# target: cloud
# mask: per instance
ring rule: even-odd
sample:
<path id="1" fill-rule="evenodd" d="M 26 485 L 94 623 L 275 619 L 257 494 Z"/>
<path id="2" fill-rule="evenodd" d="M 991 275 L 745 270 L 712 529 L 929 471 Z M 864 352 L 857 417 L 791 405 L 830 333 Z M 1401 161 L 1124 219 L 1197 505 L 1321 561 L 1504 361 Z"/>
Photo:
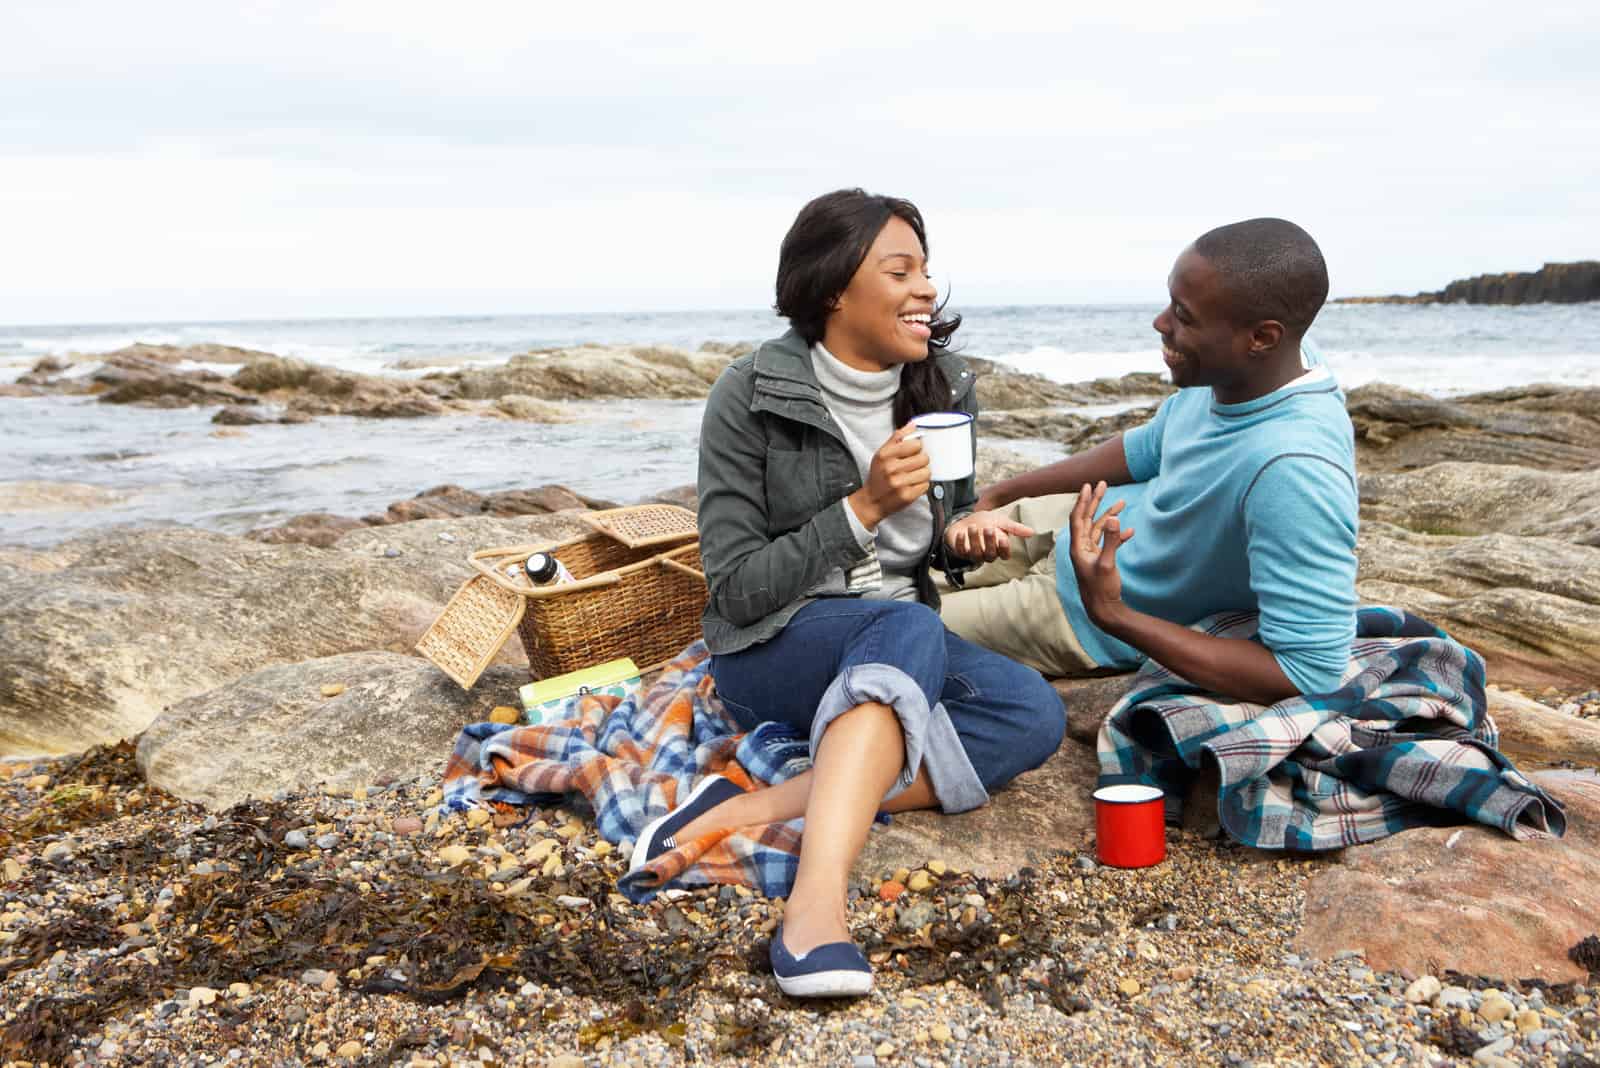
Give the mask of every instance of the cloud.
<path id="1" fill-rule="evenodd" d="M 1592 194 L 1600 162 L 1593 53 L 1600 35 L 1576 4 L 1524 12 L 1434 3 L 1293 11 L 1251 3 L 1142 5 L 1085 13 L 1065 4 L 1016 21 L 1003 12 L 953 8 L 608 5 L 604 11 L 528 4 L 215 4 L 20 3 L 0 13 L 0 162 L 8 175 L 0 219 L 9 252 L 0 262 L 0 320 L 416 312 L 765 305 L 777 240 L 805 198 L 854 183 L 915 198 L 929 217 L 937 262 L 975 300 L 1139 299 L 1160 284 L 1173 251 L 1209 224 L 1267 212 L 1304 221 L 1325 243 L 1342 292 L 1430 288 L 1460 274 L 1596 254 Z"/>

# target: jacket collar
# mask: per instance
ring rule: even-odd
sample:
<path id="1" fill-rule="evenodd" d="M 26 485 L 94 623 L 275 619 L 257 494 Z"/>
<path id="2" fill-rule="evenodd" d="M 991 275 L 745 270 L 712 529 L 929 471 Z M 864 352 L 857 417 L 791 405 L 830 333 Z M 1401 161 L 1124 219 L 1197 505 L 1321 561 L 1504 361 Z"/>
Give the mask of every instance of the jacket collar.
<path id="1" fill-rule="evenodd" d="M 792 327 L 778 338 L 764 342 L 758 349 L 754 357 L 754 368 L 758 379 L 775 379 L 806 387 L 815 392 L 820 400 L 821 390 L 811 362 L 810 347 Z M 933 357 L 953 387 L 958 388 L 967 367 L 965 360 L 953 353 L 946 352 Z"/>

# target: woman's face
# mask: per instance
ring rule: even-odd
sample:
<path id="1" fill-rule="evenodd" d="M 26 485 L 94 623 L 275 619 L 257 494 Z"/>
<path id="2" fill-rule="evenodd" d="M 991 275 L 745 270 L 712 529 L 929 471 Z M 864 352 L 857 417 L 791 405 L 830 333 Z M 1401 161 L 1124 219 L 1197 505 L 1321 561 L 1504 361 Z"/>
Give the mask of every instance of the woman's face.
<path id="1" fill-rule="evenodd" d="M 937 296 L 922 247 L 911 225 L 894 215 L 880 231 L 827 320 L 822 344 L 839 360 L 860 370 L 881 371 L 893 365 L 926 360 Z"/>

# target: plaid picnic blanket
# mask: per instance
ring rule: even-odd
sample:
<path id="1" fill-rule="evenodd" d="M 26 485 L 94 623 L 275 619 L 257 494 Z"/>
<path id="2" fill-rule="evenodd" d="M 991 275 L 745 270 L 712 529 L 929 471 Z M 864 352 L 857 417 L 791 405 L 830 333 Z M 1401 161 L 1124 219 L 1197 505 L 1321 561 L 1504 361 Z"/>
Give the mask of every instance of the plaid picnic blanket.
<path id="1" fill-rule="evenodd" d="M 1566 826 L 1563 806 L 1523 776 L 1497 748 L 1498 734 L 1486 708 L 1483 658 L 1417 616 L 1393 607 L 1362 607 L 1341 688 L 1331 693 L 1298 697 L 1266 707 L 1207 694 L 1151 661 L 1139 669 L 1132 690 L 1111 710 L 1099 733 L 1100 785 L 1135 782 L 1159 786 L 1166 792 L 1168 821 L 1179 820 L 1184 792 L 1209 754 L 1220 770 L 1219 817 L 1223 828 L 1238 841 L 1258 848 L 1323 851 L 1374 840 L 1407 828 L 1475 821 L 1496 827 L 1517 838 L 1563 835 Z M 1257 616 L 1233 612 L 1204 619 L 1194 628 L 1228 638 L 1253 638 Z"/>
<path id="2" fill-rule="evenodd" d="M 648 823 L 668 811 L 706 774 L 723 774 L 747 790 L 780 782 L 810 767 L 808 740 L 784 724 L 767 724 L 741 735 L 714 695 L 707 648 L 698 641 L 683 652 L 646 691 L 627 697 L 588 695 L 572 699 L 569 716 L 533 727 L 490 723 L 469 724 L 459 734 L 445 771 L 444 805 L 453 811 L 473 807 L 559 803 L 568 793 L 580 792 L 593 808 L 600 835 L 614 843 L 634 840 Z M 618 890 L 634 901 L 646 901 L 672 882 L 680 886 L 740 883 L 772 896 L 786 896 L 794 879 L 803 820 L 798 820 L 715 833 L 682 845 L 620 881 Z"/>

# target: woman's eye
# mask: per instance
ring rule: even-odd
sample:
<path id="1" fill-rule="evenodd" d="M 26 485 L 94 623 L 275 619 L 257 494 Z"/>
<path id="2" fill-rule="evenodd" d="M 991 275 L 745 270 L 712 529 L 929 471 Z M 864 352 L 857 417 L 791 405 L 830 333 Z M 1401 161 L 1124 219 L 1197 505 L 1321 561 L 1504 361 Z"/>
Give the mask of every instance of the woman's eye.
<path id="1" fill-rule="evenodd" d="M 899 279 L 903 279 L 907 277 L 907 271 L 893 271 L 890 272 L 892 276 Z"/>

